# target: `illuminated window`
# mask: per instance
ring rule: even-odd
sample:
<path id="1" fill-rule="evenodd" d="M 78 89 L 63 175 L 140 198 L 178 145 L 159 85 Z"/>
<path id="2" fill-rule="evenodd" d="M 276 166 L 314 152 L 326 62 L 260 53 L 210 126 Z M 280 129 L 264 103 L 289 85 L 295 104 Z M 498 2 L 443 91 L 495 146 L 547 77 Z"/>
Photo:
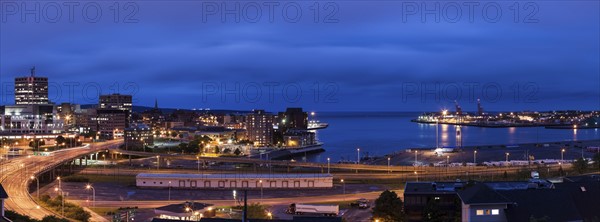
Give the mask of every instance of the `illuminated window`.
<path id="1" fill-rule="evenodd" d="M 484 215 L 484 210 L 477 210 L 476 213 L 476 215 Z"/>
<path id="2" fill-rule="evenodd" d="M 499 215 L 499 209 L 492 209 L 491 214 L 494 215 Z"/>

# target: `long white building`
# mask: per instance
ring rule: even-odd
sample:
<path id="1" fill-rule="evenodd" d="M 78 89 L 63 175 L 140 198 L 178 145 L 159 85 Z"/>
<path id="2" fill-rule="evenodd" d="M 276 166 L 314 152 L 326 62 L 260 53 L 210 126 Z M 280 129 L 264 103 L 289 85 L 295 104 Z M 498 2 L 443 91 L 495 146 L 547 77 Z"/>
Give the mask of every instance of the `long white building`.
<path id="1" fill-rule="evenodd" d="M 169 187 L 176 188 L 217 189 L 304 189 L 329 188 L 333 188 L 333 176 L 330 174 L 157 174 L 141 173 L 136 176 L 136 186 L 140 187 L 157 188 L 165 188 Z"/>

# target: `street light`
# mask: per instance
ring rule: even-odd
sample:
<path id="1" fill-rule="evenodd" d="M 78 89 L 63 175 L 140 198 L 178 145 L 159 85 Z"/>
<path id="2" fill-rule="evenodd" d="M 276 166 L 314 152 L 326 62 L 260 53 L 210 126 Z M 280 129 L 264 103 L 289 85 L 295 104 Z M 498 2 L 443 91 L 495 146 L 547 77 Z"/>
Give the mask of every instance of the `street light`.
<path id="1" fill-rule="evenodd" d="M 259 180 L 261 191 L 261 202 L 263 198 L 263 184 L 262 186 L 263 181 L 261 180 Z"/>
<path id="2" fill-rule="evenodd" d="M 450 158 L 448 154 L 447 156 L 447 166 L 449 166 L 449 158 Z"/>
<path id="3" fill-rule="evenodd" d="M 197 162 L 197 167 L 199 173 L 200 171 L 200 165 L 199 158 L 200 157 L 196 156 Z"/>
<path id="4" fill-rule="evenodd" d="M 477 150 L 474 150 L 474 164 L 477 165 L 476 162 L 477 164 L 476 160 Z"/>
<path id="5" fill-rule="evenodd" d="M 343 193 L 345 196 L 345 184 L 344 179 L 342 179 L 340 180 L 343 186 Z"/>
<path id="6" fill-rule="evenodd" d="M 269 220 L 272 220 L 272 213 L 271 212 L 267 212 L 267 217 L 268 215 Z"/>
<path id="7" fill-rule="evenodd" d="M 327 173 L 330 174 L 330 159 L 328 156 L 327 161 L 327 170 L 328 168 Z"/>
<path id="8" fill-rule="evenodd" d="M 37 189 L 36 194 L 37 192 L 37 197 L 39 200 L 39 179 L 36 179 L 38 178 L 33 176 L 33 174 L 30 178 L 32 179 L 30 180 L 34 180 L 35 179 L 37 183 Z"/>
<path id="9" fill-rule="evenodd" d="M 168 187 L 168 199 L 170 202 L 171 198 L 171 181 L 168 181 L 169 186 Z"/>
<path id="10" fill-rule="evenodd" d="M 561 162 L 564 162 L 564 155 L 565 151 L 564 147 L 561 151 Z"/>
<path id="11" fill-rule="evenodd" d="M 61 206 L 61 210 L 62 214 L 60 215 L 64 216 L 64 194 L 63 190 L 59 188 L 55 188 L 55 191 L 60 193 L 61 197 L 61 202 L 62 200 Z"/>
<path id="12" fill-rule="evenodd" d="M 510 153 L 507 152 L 506 155 L 506 162 L 508 165 L 508 158 L 510 154 Z"/>
<path id="13" fill-rule="evenodd" d="M 418 161 L 417 157 L 418 153 L 418 150 L 415 150 L 415 166 L 417 166 Z"/>
<path id="14" fill-rule="evenodd" d="M 58 189 L 61 189 L 61 177 L 59 176 L 57 177 L 58 183 Z"/>
<path id="15" fill-rule="evenodd" d="M 388 164 L 388 173 L 390 173 L 390 162 L 391 158 L 389 157 L 387 158 Z"/>
<path id="16" fill-rule="evenodd" d="M 360 148 L 357 148 L 357 164 L 360 164 Z"/>
<path id="17" fill-rule="evenodd" d="M 91 189 L 93 193 L 93 198 L 92 200 L 94 208 L 95 206 L 95 190 L 93 186 L 90 185 L 92 184 L 87 184 L 85 188 L 89 190 Z"/>
<path id="18" fill-rule="evenodd" d="M 419 180 L 417 171 L 414 171 L 414 173 L 416 176 L 417 183 Z"/>
<path id="19" fill-rule="evenodd" d="M 159 164 L 160 166 L 159 157 L 161 156 L 158 155 L 156 156 L 157 160 L 157 170 L 159 170 Z"/>

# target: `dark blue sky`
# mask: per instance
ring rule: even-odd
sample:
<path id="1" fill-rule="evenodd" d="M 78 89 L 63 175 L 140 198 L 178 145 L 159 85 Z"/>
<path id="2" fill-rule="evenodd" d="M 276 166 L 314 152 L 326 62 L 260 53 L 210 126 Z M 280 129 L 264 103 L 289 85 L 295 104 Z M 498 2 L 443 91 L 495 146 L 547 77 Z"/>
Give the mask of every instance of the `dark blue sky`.
<path id="1" fill-rule="evenodd" d="M 487 110 L 600 109 L 600 7 L 598 1 L 584 1 L 536 1 L 528 5 L 524 2 L 504 1 L 485 1 L 474 7 L 470 18 L 468 3 L 445 1 L 412 2 L 408 1 L 338 1 L 328 5 L 326 1 L 280 2 L 271 14 L 268 5 L 273 2 L 249 1 L 203 1 L 146 1 L 128 5 L 119 1 L 118 23 L 114 23 L 114 1 L 102 2 L 96 10 L 94 1 L 84 1 L 74 7 L 73 22 L 69 21 L 69 8 L 59 1 L 57 5 L 44 1 L 39 2 L 39 23 L 32 14 L 21 15 L 23 7 L 35 8 L 35 1 L 3 3 L 0 12 L 0 70 L 2 85 L 2 104 L 12 104 L 12 78 L 28 74 L 30 66 L 36 65 L 38 75 L 49 76 L 51 83 L 51 99 L 55 102 L 95 103 L 98 86 L 105 93 L 134 93 L 136 105 L 152 106 L 156 97 L 161 107 L 232 109 L 262 108 L 274 111 L 290 106 L 302 106 L 309 110 L 324 111 L 350 110 L 357 111 L 430 111 L 453 107 L 453 101 L 458 100 L 466 111 L 475 111 L 475 98 L 481 98 Z M 232 14 L 220 15 L 224 7 L 235 8 L 235 2 L 240 4 L 240 22 Z M 422 8 L 434 9 L 439 2 L 439 12 L 421 15 Z M 55 22 L 56 6 L 60 6 L 61 17 Z M 261 16 L 255 23 L 256 6 L 260 6 Z M 101 11 L 102 16 L 94 22 L 95 11 Z M 457 6 L 461 6 L 461 17 L 457 17 Z M 319 7 L 318 16 L 313 9 L 316 3 Z M 132 19 L 123 22 L 132 11 Z M 296 11 L 302 12 L 296 22 Z M 435 21 L 435 13 L 440 16 L 440 21 Z"/>

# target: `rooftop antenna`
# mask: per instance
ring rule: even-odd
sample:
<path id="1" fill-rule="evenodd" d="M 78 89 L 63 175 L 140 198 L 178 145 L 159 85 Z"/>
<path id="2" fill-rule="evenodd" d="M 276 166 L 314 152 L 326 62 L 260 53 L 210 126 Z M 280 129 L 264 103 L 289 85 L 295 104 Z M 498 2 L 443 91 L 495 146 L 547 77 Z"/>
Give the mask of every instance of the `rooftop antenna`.
<path id="1" fill-rule="evenodd" d="M 31 73 L 31 77 L 34 77 L 35 75 L 35 66 L 33 66 L 30 71 Z"/>

